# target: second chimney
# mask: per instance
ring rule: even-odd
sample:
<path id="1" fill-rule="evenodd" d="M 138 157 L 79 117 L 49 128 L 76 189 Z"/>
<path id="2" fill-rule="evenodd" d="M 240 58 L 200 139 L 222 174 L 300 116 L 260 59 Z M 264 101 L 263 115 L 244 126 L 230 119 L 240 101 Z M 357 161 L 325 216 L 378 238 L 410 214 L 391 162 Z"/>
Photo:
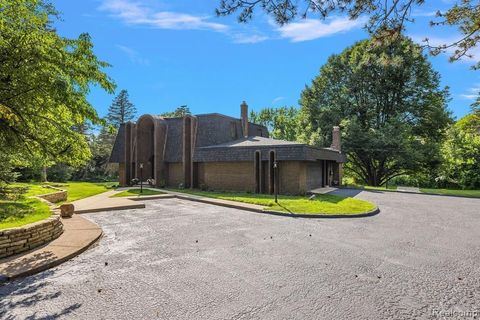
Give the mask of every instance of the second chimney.
<path id="1" fill-rule="evenodd" d="M 244 137 L 248 137 L 249 135 L 249 131 L 248 112 L 248 106 L 244 100 L 241 105 L 241 118 L 242 132 Z"/>
<path id="2" fill-rule="evenodd" d="M 338 126 L 334 126 L 333 128 L 332 137 L 332 141 L 331 148 L 336 150 L 341 151 L 341 136 L 340 127 Z"/>

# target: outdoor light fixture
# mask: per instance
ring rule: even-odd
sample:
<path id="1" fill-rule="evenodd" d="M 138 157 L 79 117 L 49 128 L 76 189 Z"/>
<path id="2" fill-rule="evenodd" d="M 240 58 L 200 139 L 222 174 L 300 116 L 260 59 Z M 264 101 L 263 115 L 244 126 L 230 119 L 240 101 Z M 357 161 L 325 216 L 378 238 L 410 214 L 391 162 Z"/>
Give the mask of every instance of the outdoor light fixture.
<path id="1" fill-rule="evenodd" d="M 278 168 L 278 162 L 276 161 L 273 162 L 274 176 L 274 189 L 275 199 L 275 203 L 278 203 Z"/>
<path id="2" fill-rule="evenodd" d="M 139 163 L 140 173 L 140 193 L 143 193 L 143 163 Z"/>

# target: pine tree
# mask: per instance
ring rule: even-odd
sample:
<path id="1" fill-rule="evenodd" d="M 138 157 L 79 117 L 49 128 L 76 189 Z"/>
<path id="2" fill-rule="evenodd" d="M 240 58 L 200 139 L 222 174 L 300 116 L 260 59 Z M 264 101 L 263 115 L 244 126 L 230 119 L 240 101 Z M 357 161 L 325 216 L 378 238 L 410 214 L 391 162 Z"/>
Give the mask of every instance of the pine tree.
<path id="1" fill-rule="evenodd" d="M 119 94 L 115 97 L 108 111 L 107 118 L 107 122 L 111 125 L 117 128 L 122 124 L 131 120 L 135 117 L 137 111 L 133 103 L 130 102 L 127 90 L 121 90 Z"/>

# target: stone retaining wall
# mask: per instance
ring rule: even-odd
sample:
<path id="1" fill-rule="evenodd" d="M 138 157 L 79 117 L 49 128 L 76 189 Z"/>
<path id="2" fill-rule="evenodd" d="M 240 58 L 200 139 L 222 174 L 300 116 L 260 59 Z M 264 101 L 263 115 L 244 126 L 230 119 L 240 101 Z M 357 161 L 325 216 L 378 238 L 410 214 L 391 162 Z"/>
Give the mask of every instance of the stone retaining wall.
<path id="1" fill-rule="evenodd" d="M 68 195 L 67 191 L 53 186 L 48 185 L 44 185 L 44 187 L 52 189 L 58 191 L 56 192 L 47 194 L 39 195 L 36 197 L 46 200 L 51 203 L 55 203 L 65 201 L 67 200 Z"/>
<path id="2" fill-rule="evenodd" d="M 53 193 L 36 196 L 38 197 L 48 201 L 48 202 L 55 203 L 63 201 L 66 201 L 67 199 L 68 194 L 67 191 L 62 190 L 54 193 Z"/>
<path id="3" fill-rule="evenodd" d="M 13 255 L 35 248 L 51 241 L 59 237 L 63 232 L 63 225 L 59 215 L 54 215 L 44 220 L 20 227 L 8 229 L 0 231 L 0 258 L 4 258 Z"/>

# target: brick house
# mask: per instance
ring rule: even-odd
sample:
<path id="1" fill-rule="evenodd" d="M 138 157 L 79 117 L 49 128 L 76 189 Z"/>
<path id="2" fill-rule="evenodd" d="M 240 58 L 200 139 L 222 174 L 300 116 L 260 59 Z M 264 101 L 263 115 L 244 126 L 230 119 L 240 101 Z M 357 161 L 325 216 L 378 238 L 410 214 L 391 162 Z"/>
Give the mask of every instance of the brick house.
<path id="1" fill-rule="evenodd" d="M 340 184 L 342 172 L 342 163 L 346 160 L 340 149 L 340 132 L 338 127 L 334 127 L 332 147 L 328 148 L 319 148 L 300 143 L 273 139 L 269 138 L 267 127 L 248 122 L 248 107 L 244 101 L 241 106 L 241 118 L 239 119 L 216 113 L 176 118 L 164 118 L 153 115 L 142 115 L 136 123 L 128 122 L 120 127 L 109 162 L 119 164 L 119 179 L 122 186 L 128 185 L 132 179 L 140 177 L 140 166 L 143 166 L 143 180 L 152 179 L 157 187 L 164 186 L 194 188 L 207 188 L 212 190 L 239 191 L 262 193 L 273 193 L 276 184 L 280 194 L 299 194 L 315 188 Z"/>

